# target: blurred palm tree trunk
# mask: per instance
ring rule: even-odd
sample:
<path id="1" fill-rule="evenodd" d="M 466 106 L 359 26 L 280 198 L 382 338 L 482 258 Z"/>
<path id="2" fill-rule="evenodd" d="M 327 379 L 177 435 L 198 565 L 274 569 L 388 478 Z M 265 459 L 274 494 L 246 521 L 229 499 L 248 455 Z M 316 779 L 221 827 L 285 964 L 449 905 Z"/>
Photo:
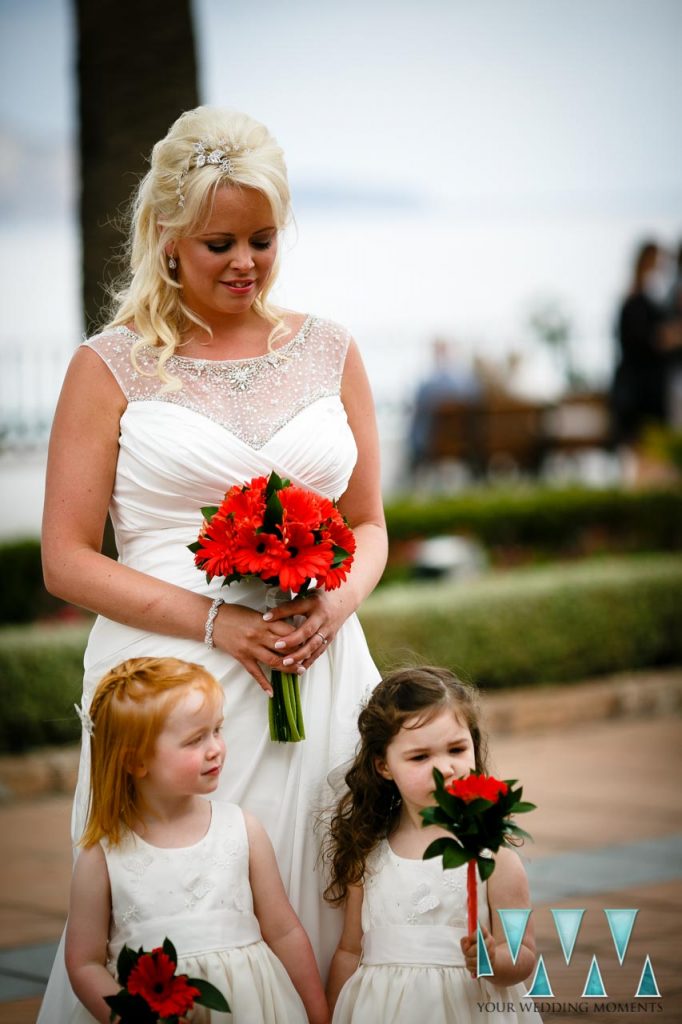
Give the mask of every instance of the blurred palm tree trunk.
<path id="1" fill-rule="evenodd" d="M 106 318 L 107 284 L 121 272 L 120 253 L 126 234 L 119 229 L 130 195 L 146 169 L 151 148 L 181 112 L 198 104 L 197 72 L 190 0 L 75 0 L 79 97 L 81 191 L 80 208 L 82 251 L 82 289 L 85 323 L 88 334 Z"/>

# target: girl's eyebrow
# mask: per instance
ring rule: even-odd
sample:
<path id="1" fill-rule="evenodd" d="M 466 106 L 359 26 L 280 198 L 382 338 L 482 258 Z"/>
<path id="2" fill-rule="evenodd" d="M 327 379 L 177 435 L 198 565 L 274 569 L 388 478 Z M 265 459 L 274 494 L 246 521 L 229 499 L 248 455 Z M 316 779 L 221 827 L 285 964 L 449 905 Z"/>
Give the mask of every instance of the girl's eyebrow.
<path id="1" fill-rule="evenodd" d="M 466 737 L 465 732 L 456 737 L 448 739 L 446 746 L 451 746 L 459 744 L 465 741 Z M 427 746 L 420 746 L 406 749 L 403 753 L 406 754 L 410 754 L 426 752 L 429 748 L 428 744 Z"/>

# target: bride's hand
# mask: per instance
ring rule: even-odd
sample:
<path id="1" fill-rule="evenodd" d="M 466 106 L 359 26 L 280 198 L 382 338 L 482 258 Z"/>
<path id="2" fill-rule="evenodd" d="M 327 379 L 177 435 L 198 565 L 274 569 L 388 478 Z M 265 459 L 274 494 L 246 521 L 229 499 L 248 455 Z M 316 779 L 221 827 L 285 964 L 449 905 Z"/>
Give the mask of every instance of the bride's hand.
<path id="1" fill-rule="evenodd" d="M 282 620 L 295 615 L 304 617 L 304 622 L 284 637 L 276 641 L 275 648 L 282 653 L 282 664 L 286 671 L 293 672 L 308 669 L 329 646 L 343 623 L 354 609 L 342 590 L 333 591 L 315 590 L 304 596 L 297 597 L 267 612 L 263 617 L 264 622 L 272 628 L 281 624 Z"/>
<path id="2" fill-rule="evenodd" d="M 298 667 L 283 663 L 286 656 L 277 646 L 297 631 L 293 624 L 283 621 L 283 617 L 278 616 L 276 621 L 265 621 L 261 613 L 240 605 L 225 603 L 219 607 L 215 620 L 213 636 L 215 646 L 233 656 L 250 674 L 268 695 L 272 696 L 271 684 L 262 669 L 261 664 L 292 673 L 299 671 Z"/>

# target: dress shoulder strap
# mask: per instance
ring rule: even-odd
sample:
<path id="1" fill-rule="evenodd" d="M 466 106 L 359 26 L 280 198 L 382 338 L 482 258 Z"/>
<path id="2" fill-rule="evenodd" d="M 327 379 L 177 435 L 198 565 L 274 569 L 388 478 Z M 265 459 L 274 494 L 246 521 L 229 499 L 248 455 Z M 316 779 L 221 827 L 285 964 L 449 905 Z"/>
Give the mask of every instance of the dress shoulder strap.
<path id="1" fill-rule="evenodd" d="M 138 340 L 137 336 L 131 331 L 124 327 L 117 327 L 108 329 L 86 340 L 82 343 L 96 353 L 110 370 L 128 401 L 134 398 L 137 383 L 141 376 L 132 361 L 131 352 L 134 342 Z M 137 362 L 148 374 L 149 368 L 144 364 L 150 361 L 144 357 Z M 156 377 L 156 386 L 160 386 L 160 381 Z"/>

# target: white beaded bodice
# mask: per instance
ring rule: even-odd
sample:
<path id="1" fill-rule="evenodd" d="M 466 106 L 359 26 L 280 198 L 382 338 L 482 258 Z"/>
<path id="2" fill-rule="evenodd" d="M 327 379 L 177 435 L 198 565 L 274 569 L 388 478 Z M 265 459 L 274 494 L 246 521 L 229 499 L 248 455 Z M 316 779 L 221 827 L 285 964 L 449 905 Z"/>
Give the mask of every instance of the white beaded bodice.
<path id="1" fill-rule="evenodd" d="M 339 394 L 344 362 L 350 338 L 347 330 L 329 320 L 308 316 L 299 330 L 288 342 L 267 354 L 252 358 L 229 360 L 213 360 L 173 355 L 165 365 L 169 375 L 181 382 L 181 389 L 174 391 L 167 391 L 156 373 L 157 349 L 144 347 L 136 353 L 137 370 L 131 359 L 131 349 L 138 336 L 126 327 L 112 328 L 84 342 L 107 363 L 129 403 L 144 401 L 166 402 L 192 409 L 215 421 L 257 451 L 300 411 L 320 399 Z"/>

